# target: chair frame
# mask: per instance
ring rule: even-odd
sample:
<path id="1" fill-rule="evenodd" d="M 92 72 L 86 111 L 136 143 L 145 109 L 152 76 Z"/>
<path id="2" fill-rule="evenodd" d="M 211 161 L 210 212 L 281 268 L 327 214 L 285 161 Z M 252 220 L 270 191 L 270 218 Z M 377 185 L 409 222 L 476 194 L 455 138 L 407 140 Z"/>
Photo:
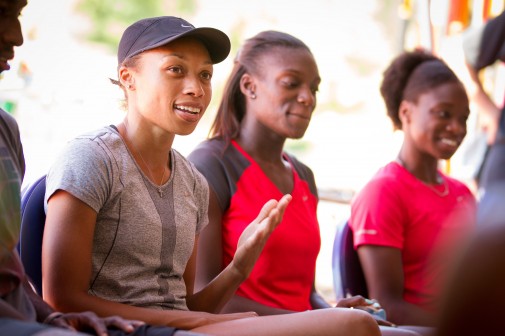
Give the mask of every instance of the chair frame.
<path id="1" fill-rule="evenodd" d="M 31 283 L 38 294 L 42 296 L 42 246 L 43 234 L 45 223 L 45 218 L 44 201 L 46 185 L 46 176 L 44 175 L 38 179 L 24 190 L 21 196 L 21 227 L 20 240 L 18 245 L 18 249 L 23 265 Z"/>
<path id="2" fill-rule="evenodd" d="M 366 298 L 368 297 L 368 291 L 366 281 L 357 252 L 354 248 L 353 237 L 353 233 L 347 220 L 337 229 L 335 236 L 333 248 L 332 263 L 333 279 L 335 292 L 338 299 L 349 296 L 360 295 Z"/>

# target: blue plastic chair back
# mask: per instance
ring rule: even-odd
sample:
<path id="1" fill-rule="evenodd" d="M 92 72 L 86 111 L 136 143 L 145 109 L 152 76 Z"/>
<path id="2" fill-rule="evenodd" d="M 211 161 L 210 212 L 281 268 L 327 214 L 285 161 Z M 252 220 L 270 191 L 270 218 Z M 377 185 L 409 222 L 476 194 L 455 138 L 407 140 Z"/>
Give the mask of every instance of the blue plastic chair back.
<path id="1" fill-rule="evenodd" d="M 335 294 L 336 292 L 337 299 L 348 296 L 361 295 L 366 298 L 368 297 L 368 292 L 365 278 L 363 273 L 358 255 L 353 245 L 353 233 L 347 221 L 339 228 L 338 228 L 335 236 L 333 248 L 332 262 L 332 266 Z"/>
<path id="2" fill-rule="evenodd" d="M 46 184 L 46 175 L 36 181 L 21 193 L 21 229 L 19 245 L 19 251 L 21 259 L 27 275 L 28 275 L 32 284 L 39 295 L 42 295 L 42 274 L 41 267 L 42 241 L 46 215 L 44 209 L 44 199 Z"/>

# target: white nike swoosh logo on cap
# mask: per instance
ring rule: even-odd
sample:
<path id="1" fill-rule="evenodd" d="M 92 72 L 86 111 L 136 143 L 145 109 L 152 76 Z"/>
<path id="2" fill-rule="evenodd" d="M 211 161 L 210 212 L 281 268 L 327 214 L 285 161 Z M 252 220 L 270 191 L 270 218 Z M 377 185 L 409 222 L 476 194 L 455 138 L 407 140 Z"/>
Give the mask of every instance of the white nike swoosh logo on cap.
<path id="1" fill-rule="evenodd" d="M 188 28 L 192 28 L 192 26 L 191 25 L 187 25 L 181 24 L 181 27 Z"/>

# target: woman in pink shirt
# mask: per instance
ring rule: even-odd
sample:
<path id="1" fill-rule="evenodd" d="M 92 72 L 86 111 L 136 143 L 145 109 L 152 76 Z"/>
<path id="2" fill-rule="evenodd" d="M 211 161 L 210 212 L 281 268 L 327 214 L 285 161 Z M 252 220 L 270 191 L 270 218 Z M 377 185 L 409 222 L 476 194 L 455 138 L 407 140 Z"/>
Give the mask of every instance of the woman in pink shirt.
<path id="1" fill-rule="evenodd" d="M 400 324 L 433 326 L 435 322 L 440 289 L 453 256 L 465 235 L 474 224 L 476 209 L 474 196 L 464 184 L 446 175 L 439 170 L 439 160 L 448 160 L 456 151 L 466 135 L 466 123 L 469 113 L 469 102 L 464 86 L 450 68 L 440 59 L 424 51 L 403 52 L 393 60 L 385 72 L 381 88 L 388 114 L 395 128 L 404 132 L 404 140 L 398 156 L 392 162 L 381 168 L 357 196 L 352 205 L 350 224 L 354 234 L 354 244 L 357 249 L 364 272 L 370 296 L 379 300 L 387 312 L 389 321 Z"/>

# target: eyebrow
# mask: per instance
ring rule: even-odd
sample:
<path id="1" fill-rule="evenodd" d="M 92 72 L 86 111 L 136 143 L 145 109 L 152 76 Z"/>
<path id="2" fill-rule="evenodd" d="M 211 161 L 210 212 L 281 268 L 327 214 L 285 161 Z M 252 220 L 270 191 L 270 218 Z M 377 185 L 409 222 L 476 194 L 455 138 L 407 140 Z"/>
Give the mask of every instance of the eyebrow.
<path id="1" fill-rule="evenodd" d="M 162 57 L 164 60 L 169 57 L 176 57 L 180 59 L 184 60 L 186 59 L 183 54 L 181 54 L 177 52 L 171 52 L 166 54 Z M 204 63 L 212 65 L 213 63 L 209 56 L 209 60 Z"/>
<path id="2" fill-rule="evenodd" d="M 295 69 L 287 68 L 288 69 L 284 69 L 283 72 L 288 73 L 297 74 L 295 75 L 300 75 L 303 73 L 300 71 Z M 321 82 L 321 78 L 319 75 L 314 78 L 314 81 Z"/>

